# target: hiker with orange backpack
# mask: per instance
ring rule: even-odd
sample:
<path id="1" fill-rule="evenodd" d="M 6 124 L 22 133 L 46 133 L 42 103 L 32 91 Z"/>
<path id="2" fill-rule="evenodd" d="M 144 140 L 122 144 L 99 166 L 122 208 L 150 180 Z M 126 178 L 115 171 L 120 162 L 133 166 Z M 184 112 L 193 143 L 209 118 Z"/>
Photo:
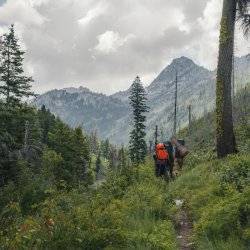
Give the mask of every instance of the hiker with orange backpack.
<path id="1" fill-rule="evenodd" d="M 155 173 L 157 177 L 166 177 L 167 174 L 170 173 L 169 155 L 168 151 L 167 150 L 166 145 L 163 143 L 157 143 L 155 147 L 155 154 L 153 155 L 155 162 Z"/>

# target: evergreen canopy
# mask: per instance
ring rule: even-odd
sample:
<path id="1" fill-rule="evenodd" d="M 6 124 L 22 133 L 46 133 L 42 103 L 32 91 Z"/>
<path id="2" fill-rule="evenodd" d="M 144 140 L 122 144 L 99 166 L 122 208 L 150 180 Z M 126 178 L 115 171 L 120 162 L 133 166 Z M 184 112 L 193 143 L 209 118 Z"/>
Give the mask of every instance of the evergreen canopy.
<path id="1" fill-rule="evenodd" d="M 130 155 L 132 162 L 138 164 L 144 161 L 147 151 L 147 145 L 145 139 L 146 134 L 145 131 L 146 125 L 145 127 L 146 117 L 145 113 L 149 111 L 149 109 L 146 103 L 147 101 L 146 93 L 144 88 L 142 85 L 140 78 L 137 76 L 132 85 L 130 99 L 130 104 L 132 108 L 133 112 L 133 128 L 131 132 L 130 133 L 130 146 L 129 144 Z"/>
<path id="2" fill-rule="evenodd" d="M 14 103 L 20 103 L 21 99 L 24 97 L 34 96 L 34 94 L 31 90 L 31 84 L 33 81 L 32 77 L 28 77 L 24 75 L 23 63 L 24 57 L 25 52 L 21 50 L 18 40 L 15 34 L 14 25 L 11 25 L 8 33 L 4 34 L 1 42 L 0 55 L 0 94 L 4 96 L 7 104 Z"/>

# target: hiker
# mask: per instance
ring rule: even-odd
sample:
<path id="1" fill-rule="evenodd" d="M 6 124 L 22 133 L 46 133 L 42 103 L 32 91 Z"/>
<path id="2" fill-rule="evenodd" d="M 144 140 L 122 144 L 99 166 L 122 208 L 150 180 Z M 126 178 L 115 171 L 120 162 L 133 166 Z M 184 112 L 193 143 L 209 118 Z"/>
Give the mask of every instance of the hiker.
<path id="1" fill-rule="evenodd" d="M 189 152 L 187 148 L 185 146 L 185 141 L 182 139 L 177 139 L 174 137 L 172 137 L 171 142 L 173 146 L 174 144 L 175 148 L 175 159 L 178 165 L 180 170 L 181 170 L 183 165 L 184 159 Z"/>
<path id="2" fill-rule="evenodd" d="M 171 142 L 169 141 L 168 141 L 164 143 L 169 155 L 168 161 L 169 165 L 170 176 L 171 178 L 175 177 L 173 175 L 174 162 L 175 158 L 174 148 Z"/>
<path id="3" fill-rule="evenodd" d="M 169 154 L 164 143 L 157 143 L 155 147 L 155 154 L 153 155 L 155 162 L 155 173 L 157 177 L 163 176 L 162 177 L 166 176 L 167 170 L 170 170 L 169 158 Z"/>

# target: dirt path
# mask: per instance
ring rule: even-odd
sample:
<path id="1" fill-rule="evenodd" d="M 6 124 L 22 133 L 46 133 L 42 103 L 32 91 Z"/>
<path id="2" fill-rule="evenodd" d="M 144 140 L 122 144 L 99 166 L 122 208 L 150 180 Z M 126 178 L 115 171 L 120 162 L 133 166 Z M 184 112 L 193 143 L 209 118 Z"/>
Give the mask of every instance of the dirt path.
<path id="1" fill-rule="evenodd" d="M 180 250 L 190 250 L 194 249 L 193 246 L 192 241 L 191 243 L 190 238 L 192 231 L 192 224 L 188 217 L 188 215 L 186 211 L 185 210 L 181 210 L 178 221 L 178 237 L 177 237 L 179 242 Z"/>

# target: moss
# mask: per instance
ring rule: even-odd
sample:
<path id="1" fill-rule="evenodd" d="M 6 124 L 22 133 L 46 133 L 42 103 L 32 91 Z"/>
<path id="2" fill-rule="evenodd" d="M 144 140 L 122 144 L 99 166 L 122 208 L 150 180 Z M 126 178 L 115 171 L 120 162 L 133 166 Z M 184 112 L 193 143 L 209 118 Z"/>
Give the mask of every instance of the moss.
<path id="1" fill-rule="evenodd" d="M 224 98 L 223 97 L 223 82 L 219 79 L 217 77 L 216 90 L 216 126 L 217 124 L 216 129 L 218 137 L 219 136 L 221 136 L 223 132 L 222 115 L 222 110 Z"/>
<path id="2" fill-rule="evenodd" d="M 227 23 L 228 19 L 227 21 L 227 17 L 222 17 L 221 22 L 220 37 L 220 44 L 223 45 L 230 39 L 230 36 Z"/>

